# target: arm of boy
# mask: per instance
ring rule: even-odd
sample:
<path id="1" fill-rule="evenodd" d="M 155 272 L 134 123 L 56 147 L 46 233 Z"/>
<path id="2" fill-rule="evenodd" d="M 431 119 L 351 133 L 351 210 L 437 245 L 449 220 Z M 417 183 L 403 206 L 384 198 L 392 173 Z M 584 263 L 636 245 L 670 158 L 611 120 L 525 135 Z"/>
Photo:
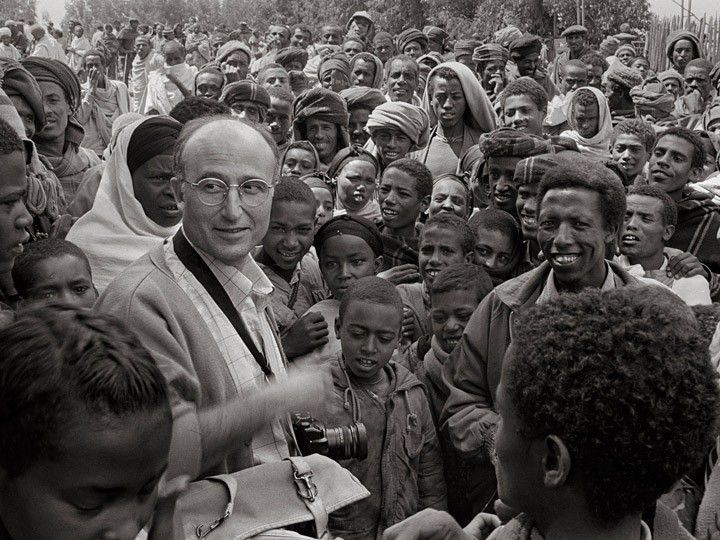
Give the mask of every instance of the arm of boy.
<path id="1" fill-rule="evenodd" d="M 418 509 L 433 508 L 437 510 L 447 510 L 447 490 L 443 470 L 443 459 L 434 423 L 432 419 L 428 402 L 423 390 L 420 395 L 422 404 L 419 417 L 423 430 L 423 447 L 420 454 L 418 476 L 418 488 L 419 500 Z"/>
<path id="2" fill-rule="evenodd" d="M 470 319 L 460 341 L 443 366 L 443 380 L 450 392 L 440 417 L 441 429 L 447 429 L 451 441 L 456 450 L 464 457 L 480 457 L 489 462 L 494 445 L 494 438 L 498 417 L 495 411 L 488 376 L 487 356 L 489 345 L 497 340 L 505 339 L 505 336 L 490 336 L 491 323 L 495 294 L 491 292 L 481 303 Z"/>
<path id="3" fill-rule="evenodd" d="M 284 332 L 281 337 L 283 349 L 288 359 L 292 359 L 310 352 L 325 345 L 328 341 L 329 332 L 327 323 L 321 313 L 315 312 L 307 312 L 288 328 Z"/>

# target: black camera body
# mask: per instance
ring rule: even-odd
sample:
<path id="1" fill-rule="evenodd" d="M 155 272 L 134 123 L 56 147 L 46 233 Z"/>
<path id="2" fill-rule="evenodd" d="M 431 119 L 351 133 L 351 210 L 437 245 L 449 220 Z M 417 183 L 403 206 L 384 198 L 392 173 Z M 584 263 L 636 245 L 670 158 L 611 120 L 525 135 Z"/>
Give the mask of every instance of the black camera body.
<path id="1" fill-rule="evenodd" d="M 293 430 L 300 450 L 303 455 L 307 455 L 315 453 L 323 455 L 335 460 L 349 459 L 354 458 L 361 461 L 366 458 L 368 453 L 367 438 L 367 432 L 363 423 L 357 422 L 346 426 L 332 427 L 327 427 L 321 422 L 306 413 L 296 413 L 291 416 Z"/>

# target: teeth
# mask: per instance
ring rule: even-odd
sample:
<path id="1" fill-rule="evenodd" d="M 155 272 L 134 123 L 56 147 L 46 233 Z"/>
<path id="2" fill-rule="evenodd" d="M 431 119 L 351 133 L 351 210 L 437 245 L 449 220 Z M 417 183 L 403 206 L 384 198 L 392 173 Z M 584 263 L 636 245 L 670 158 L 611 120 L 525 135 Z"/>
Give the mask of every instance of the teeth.
<path id="1" fill-rule="evenodd" d="M 556 255 L 554 258 L 555 261 L 560 264 L 570 264 L 577 260 L 579 256 L 577 255 Z"/>
<path id="2" fill-rule="evenodd" d="M 525 217 L 523 215 L 522 219 L 523 223 L 527 224 L 525 225 L 535 226 L 536 224 L 536 220 L 535 218 Z"/>
<path id="3" fill-rule="evenodd" d="M 362 366 L 366 367 L 370 367 L 374 366 L 374 362 L 369 360 L 362 359 L 358 359 L 358 363 Z"/>
<path id="4" fill-rule="evenodd" d="M 638 237 L 637 237 L 633 235 L 624 235 L 623 238 L 624 241 L 630 240 L 631 241 L 639 241 Z"/>
<path id="5" fill-rule="evenodd" d="M 398 215 L 398 212 L 388 209 L 383 209 L 383 214 L 388 216 L 393 217 Z"/>
<path id="6" fill-rule="evenodd" d="M 281 256 L 288 258 L 293 258 L 297 256 L 297 253 L 286 252 L 279 250 L 278 249 L 278 254 L 279 252 Z"/>

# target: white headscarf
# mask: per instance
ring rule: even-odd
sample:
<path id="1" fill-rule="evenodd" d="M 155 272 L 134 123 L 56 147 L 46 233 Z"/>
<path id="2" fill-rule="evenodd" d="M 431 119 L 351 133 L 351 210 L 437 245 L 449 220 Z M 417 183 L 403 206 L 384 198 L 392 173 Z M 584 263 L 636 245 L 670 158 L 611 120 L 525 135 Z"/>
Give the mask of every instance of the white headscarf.
<path id="1" fill-rule="evenodd" d="M 597 88 L 587 86 L 575 90 L 575 96 L 581 90 L 588 90 L 593 93 L 598 103 L 598 110 L 599 114 L 598 123 L 598 130 L 597 134 L 590 138 L 583 137 L 574 129 L 564 131 L 560 135 L 570 138 L 576 142 L 579 148 L 581 153 L 592 159 L 603 161 L 611 159 L 610 148 L 610 142 L 612 138 L 613 130 L 611 113 L 607 99 L 603 93 Z M 570 127 L 575 126 L 574 117 L 574 108 L 571 102 L 567 114 Z"/>
<path id="2" fill-rule="evenodd" d="M 80 247 L 87 255 L 91 266 L 94 284 L 100 292 L 130 264 L 174 234 L 180 228 L 180 223 L 171 227 L 162 227 L 146 216 L 142 206 L 135 196 L 130 172 L 127 163 L 127 151 L 130 139 L 137 128 L 149 118 L 144 118 L 135 122 L 120 132 L 116 145 L 104 170 L 92 209 L 75 223 L 68 234 L 67 239 Z"/>

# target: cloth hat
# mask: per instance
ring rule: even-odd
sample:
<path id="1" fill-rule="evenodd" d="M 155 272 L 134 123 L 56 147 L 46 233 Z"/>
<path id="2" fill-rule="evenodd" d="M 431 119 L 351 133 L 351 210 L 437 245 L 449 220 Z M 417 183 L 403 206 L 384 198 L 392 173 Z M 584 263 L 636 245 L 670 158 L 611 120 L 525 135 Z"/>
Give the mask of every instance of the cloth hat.
<path id="1" fill-rule="evenodd" d="M 11 37 L 12 35 L 10 28 L 6 27 L 0 27 L 0 37 L 7 36 L 7 37 Z"/>
<path id="2" fill-rule="evenodd" d="M 423 33 L 427 36 L 429 41 L 436 41 L 444 44 L 445 41 L 449 38 L 449 34 L 443 29 L 439 27 L 435 26 L 428 25 L 423 28 Z"/>
<path id="3" fill-rule="evenodd" d="M 417 63 L 428 66 L 433 68 L 442 63 L 446 61 L 441 54 L 435 51 L 432 51 L 424 55 L 423 55 L 417 59 Z"/>
<path id="4" fill-rule="evenodd" d="M 298 141 L 306 139 L 306 133 L 305 124 L 310 117 L 336 124 L 338 128 L 339 135 L 338 148 L 350 146 L 350 141 L 347 128 L 349 120 L 349 116 L 345 100 L 338 94 L 330 90 L 322 88 L 313 88 L 297 96 L 293 104 L 293 122 L 294 140 Z"/>
<path id="5" fill-rule="evenodd" d="M 5 58 L 0 58 L 0 86 L 6 92 L 8 96 L 19 96 L 25 100 L 33 111 L 34 115 L 35 131 L 39 132 L 46 124 L 43 102 L 42 93 L 37 81 L 26 68 L 22 66 L 19 62 Z"/>
<path id="6" fill-rule="evenodd" d="M 375 130 L 385 128 L 395 128 L 404 133 L 413 142 L 409 152 L 419 150 L 427 146 L 429 135 L 429 117 L 425 110 L 417 106 L 402 102 L 387 102 L 375 108 L 369 116 L 365 129 L 371 136 Z"/>
<path id="7" fill-rule="evenodd" d="M 539 183 L 546 172 L 560 164 L 560 161 L 554 153 L 545 153 L 525 158 L 518 162 L 515 169 L 514 178 L 516 186 Z"/>
<path id="8" fill-rule="evenodd" d="M 380 164 L 373 154 L 363 148 L 356 145 L 351 145 L 351 146 L 341 149 L 334 157 L 328 166 L 327 175 L 331 178 L 335 178 L 342 169 L 344 165 L 351 161 L 359 160 L 366 161 L 374 166 L 377 175 L 380 171 Z"/>
<path id="9" fill-rule="evenodd" d="M 216 62 L 221 63 L 226 60 L 233 53 L 240 50 L 248 56 L 249 61 L 252 61 L 253 57 L 252 52 L 246 44 L 237 40 L 230 40 L 219 47 L 216 57 Z"/>
<path id="10" fill-rule="evenodd" d="M 460 56 L 467 55 L 472 55 L 475 49 L 481 45 L 479 41 L 471 39 L 460 39 L 455 43 L 453 51 L 456 59 Z"/>
<path id="11" fill-rule="evenodd" d="M 619 62 L 615 62 L 604 75 L 602 79 L 615 82 L 630 89 L 641 84 L 642 78 L 640 74 L 635 70 L 624 65 Z"/>
<path id="12" fill-rule="evenodd" d="M 681 88 L 683 87 L 684 83 L 684 78 L 679 72 L 672 68 L 665 71 L 658 73 L 657 77 L 661 82 L 665 82 L 667 80 L 676 80 Z"/>
<path id="13" fill-rule="evenodd" d="M 303 68 L 306 64 L 308 60 L 308 54 L 306 50 L 298 47 L 286 47 L 276 52 L 275 59 L 275 63 L 279 64 L 285 68 L 288 69 L 289 64 L 296 62 L 300 62 Z"/>
<path id="14" fill-rule="evenodd" d="M 270 96 L 267 90 L 262 86 L 254 81 L 246 80 L 241 80 L 229 84 L 224 87 L 220 97 L 220 101 L 230 106 L 237 101 L 250 101 L 258 104 L 268 109 L 271 104 Z"/>
<path id="15" fill-rule="evenodd" d="M 357 62 L 361 60 L 372 63 L 375 68 L 375 74 L 370 86 L 373 88 L 380 88 L 383 78 L 383 74 L 384 74 L 382 61 L 374 54 L 367 52 L 362 52 L 355 55 L 350 61 L 350 71 L 352 72 Z"/>
<path id="16" fill-rule="evenodd" d="M 679 29 L 669 34 L 666 40 L 666 56 L 672 63 L 672 52 L 676 43 L 681 40 L 686 40 L 690 41 L 694 49 L 694 58 L 703 58 L 704 56 L 700 44 L 699 38 L 693 33 L 683 29 Z"/>
<path id="17" fill-rule="evenodd" d="M 478 62 L 502 61 L 507 63 L 510 54 L 508 50 L 502 46 L 496 43 L 488 43 L 475 48 L 473 55 L 473 61 Z"/>
<path id="18" fill-rule="evenodd" d="M 352 23 L 355 18 L 361 18 L 367 20 L 371 26 L 374 25 L 374 21 L 371 16 L 369 12 L 365 11 L 358 11 L 353 13 L 346 24 L 346 30 L 349 30 Z"/>
<path id="19" fill-rule="evenodd" d="M 4 24 L 4 26 L 8 27 L 15 26 L 18 24 L 13 20 L 6 20 Z"/>
<path id="20" fill-rule="evenodd" d="M 619 40 L 611 36 L 607 36 L 600 44 L 599 47 L 599 51 L 602 55 L 607 57 L 614 55 L 616 51 L 620 44 Z"/>
<path id="21" fill-rule="evenodd" d="M 637 56 L 637 52 L 635 48 L 632 45 L 628 44 L 622 44 L 617 48 L 615 52 L 615 56 L 619 56 L 619 55 L 623 50 L 627 50 L 628 51 L 635 57 Z"/>
<path id="22" fill-rule="evenodd" d="M 351 87 L 341 91 L 340 96 L 346 101 L 348 110 L 359 109 L 357 108 L 367 109 L 372 112 L 375 108 L 387 101 L 382 91 L 376 88 L 362 87 Z"/>
<path id="23" fill-rule="evenodd" d="M 169 116 L 152 116 L 137 126 L 129 141 L 127 149 L 127 165 L 131 176 L 143 164 L 154 157 L 172 151 L 182 128 L 182 124 Z"/>
<path id="24" fill-rule="evenodd" d="M 527 134 L 512 128 L 503 127 L 482 135 L 478 143 L 481 152 L 485 155 L 486 159 L 490 157 L 519 157 L 524 158 L 541 154 L 548 153 L 551 148 L 548 141 L 541 137 Z"/>
<path id="25" fill-rule="evenodd" d="M 663 83 L 658 78 L 650 78 L 643 83 L 642 86 L 638 86 L 631 89 L 630 94 L 634 104 L 641 109 L 656 109 L 664 113 L 664 115 L 668 115 L 674 110 L 675 102 L 675 96 L 667 91 Z"/>
<path id="26" fill-rule="evenodd" d="M 510 25 L 495 32 L 493 36 L 493 41 L 498 44 L 507 49 L 512 41 L 523 36 L 522 31 L 518 28 L 516 26 Z"/>
<path id="27" fill-rule="evenodd" d="M 318 66 L 318 71 L 317 75 L 319 80 L 322 80 L 324 74 L 329 71 L 334 70 L 338 70 L 343 72 L 349 80 L 351 71 L 348 57 L 342 52 L 335 52 L 321 59 L 320 63 Z"/>
<path id="28" fill-rule="evenodd" d="M 376 257 L 383 255 L 383 246 L 382 237 L 377 227 L 371 221 L 359 216 L 353 216 L 345 214 L 333 218 L 328 221 L 315 233 L 314 244 L 319 259 L 322 255 L 322 248 L 325 241 L 332 237 L 345 235 L 356 236 L 364 240 L 371 248 Z"/>
<path id="29" fill-rule="evenodd" d="M 406 45 L 413 41 L 417 42 L 421 45 L 422 51 L 427 50 L 428 44 L 428 37 L 419 30 L 415 28 L 409 28 L 400 33 L 397 37 L 397 49 L 400 54 L 402 54 Z"/>
<path id="30" fill-rule="evenodd" d="M 623 32 L 616 34 L 613 37 L 619 41 L 621 42 L 624 41 L 630 41 L 636 39 L 637 36 L 631 33 Z"/>
<path id="31" fill-rule="evenodd" d="M 516 59 L 522 58 L 531 54 L 535 53 L 539 54 L 542 47 L 542 42 L 539 36 L 528 33 L 525 33 L 512 41 L 509 46 L 509 50 L 511 58 Z"/>
<path id="32" fill-rule="evenodd" d="M 561 37 L 566 37 L 570 35 L 577 34 L 581 34 L 586 35 L 588 32 L 587 28 L 581 25 L 572 25 L 567 28 L 561 33 Z"/>
<path id="33" fill-rule="evenodd" d="M 394 41 L 393 40 L 393 35 L 388 32 L 384 31 L 380 31 L 375 34 L 373 41 L 386 40 Z"/>

